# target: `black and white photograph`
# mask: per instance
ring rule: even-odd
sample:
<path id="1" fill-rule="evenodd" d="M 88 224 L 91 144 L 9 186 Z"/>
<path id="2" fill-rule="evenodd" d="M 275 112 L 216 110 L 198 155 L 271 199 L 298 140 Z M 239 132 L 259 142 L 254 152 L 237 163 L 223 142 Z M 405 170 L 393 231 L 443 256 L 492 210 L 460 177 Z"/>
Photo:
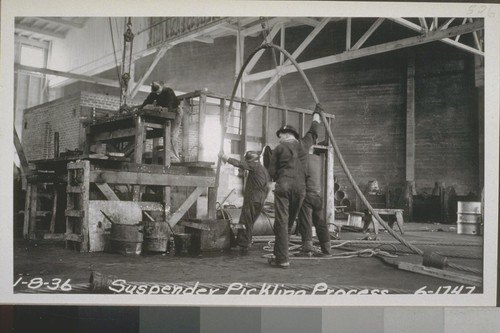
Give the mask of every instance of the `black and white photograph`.
<path id="1" fill-rule="evenodd" d="M 2 233 L 2 296 L 14 303 L 237 305 L 375 305 L 494 306 L 497 298 L 498 186 L 498 7 L 488 5 L 444 4 L 439 6 L 371 3 L 365 5 L 327 2 L 274 2 L 262 7 L 263 1 L 200 2 L 158 3 L 154 11 L 130 2 L 115 11 L 108 8 L 30 8 L 26 0 L 17 9 L 11 2 L 2 13 L 2 71 L 3 131 L 2 196 L 6 232 Z"/>

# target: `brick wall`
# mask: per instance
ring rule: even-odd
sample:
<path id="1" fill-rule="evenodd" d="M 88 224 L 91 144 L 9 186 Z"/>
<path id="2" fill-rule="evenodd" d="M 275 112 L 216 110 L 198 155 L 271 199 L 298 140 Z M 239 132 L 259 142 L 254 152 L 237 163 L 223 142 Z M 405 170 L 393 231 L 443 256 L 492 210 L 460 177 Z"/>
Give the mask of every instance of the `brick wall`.
<path id="1" fill-rule="evenodd" d="M 26 156 L 28 160 L 34 160 L 52 158 L 54 157 L 53 145 L 54 133 L 59 131 L 59 149 L 61 153 L 66 149 L 74 149 L 78 148 L 81 134 L 80 117 L 80 95 L 74 95 L 66 98 L 60 99 L 24 110 L 23 131 L 22 141 Z"/>
<path id="2" fill-rule="evenodd" d="M 24 110 L 23 131 L 22 139 L 26 155 L 28 160 L 34 160 L 52 158 L 54 157 L 54 133 L 59 132 L 59 151 L 63 152 L 66 150 L 83 149 L 84 131 L 82 121 L 91 117 L 92 108 L 104 111 L 117 112 L 120 104 L 120 97 L 92 92 L 82 91 L 81 93 L 75 94 Z"/>

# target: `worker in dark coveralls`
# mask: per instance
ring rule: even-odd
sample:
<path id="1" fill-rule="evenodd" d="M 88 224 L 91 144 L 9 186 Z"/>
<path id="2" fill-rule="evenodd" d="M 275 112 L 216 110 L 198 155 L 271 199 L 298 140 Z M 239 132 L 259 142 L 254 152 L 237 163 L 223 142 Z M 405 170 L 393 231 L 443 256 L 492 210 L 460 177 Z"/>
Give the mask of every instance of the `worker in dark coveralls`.
<path id="1" fill-rule="evenodd" d="M 152 104 L 156 106 L 168 108 L 168 111 L 175 112 L 180 103 L 174 92 L 171 88 L 167 87 L 161 82 L 153 81 L 151 84 L 151 92 L 144 101 L 138 108 L 141 109 L 148 105 Z"/>
<path id="2" fill-rule="evenodd" d="M 318 136 L 318 128 L 320 124 L 320 117 L 317 110 L 321 106 L 317 105 L 311 126 L 305 136 L 301 140 L 298 133 L 292 126 L 286 125 L 280 128 L 276 133 L 279 138 L 279 145 L 273 150 L 269 167 L 269 171 L 270 175 L 276 182 L 274 194 L 275 198 L 275 214 L 274 231 L 275 235 L 274 256 L 269 260 L 269 264 L 275 267 L 286 268 L 290 267 L 288 250 L 289 244 L 289 226 L 291 226 L 297 215 L 305 196 L 306 166 L 308 151 L 311 146 L 316 140 Z"/>
<path id="3" fill-rule="evenodd" d="M 299 214 L 299 220 L 297 228 L 302 240 L 302 254 L 308 256 L 312 256 L 314 252 L 312 237 L 312 226 L 314 225 L 323 255 L 329 255 L 331 248 L 329 231 L 323 216 L 323 200 L 321 194 L 321 170 L 322 160 L 320 156 L 314 153 L 314 149 L 311 148 L 307 159 L 306 172 L 306 195 Z"/>
<path id="4" fill-rule="evenodd" d="M 241 169 L 248 171 L 248 175 L 244 192 L 244 197 L 242 210 L 239 223 L 244 225 L 245 229 L 238 229 L 237 238 L 237 244 L 241 255 L 247 255 L 252 242 L 253 226 L 263 209 L 264 203 L 269 191 L 269 183 L 271 179 L 265 167 L 259 162 L 260 152 L 256 151 L 249 151 L 245 153 L 244 161 L 239 161 L 236 159 L 228 157 L 221 152 L 218 156 L 221 160 Z"/>

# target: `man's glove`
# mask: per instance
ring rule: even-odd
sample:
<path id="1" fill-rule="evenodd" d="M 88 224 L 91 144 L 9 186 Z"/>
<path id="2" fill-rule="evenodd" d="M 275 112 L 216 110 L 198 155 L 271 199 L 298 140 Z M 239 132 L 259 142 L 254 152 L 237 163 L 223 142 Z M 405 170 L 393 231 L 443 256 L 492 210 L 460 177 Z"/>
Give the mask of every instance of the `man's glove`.
<path id="1" fill-rule="evenodd" d="M 320 103 L 317 103 L 315 109 L 313 113 L 313 121 L 315 121 L 319 123 L 321 123 L 321 118 L 320 113 L 324 111 Z"/>
<path id="2" fill-rule="evenodd" d="M 223 153 L 222 151 L 218 153 L 218 158 L 219 158 L 225 163 L 227 162 L 228 158 L 224 153 L 224 151 Z"/>

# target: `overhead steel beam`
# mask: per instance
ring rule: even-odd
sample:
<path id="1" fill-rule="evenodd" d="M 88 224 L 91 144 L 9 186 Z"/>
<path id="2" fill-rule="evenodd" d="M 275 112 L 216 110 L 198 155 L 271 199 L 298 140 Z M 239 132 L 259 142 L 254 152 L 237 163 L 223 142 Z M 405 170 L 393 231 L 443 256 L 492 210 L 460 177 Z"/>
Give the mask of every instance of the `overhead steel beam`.
<path id="1" fill-rule="evenodd" d="M 115 87 L 120 87 L 119 83 L 120 82 L 102 78 L 98 78 L 90 76 L 65 72 L 43 68 L 40 68 L 23 65 L 15 64 L 15 71 L 33 72 L 50 75 L 65 77 L 81 81 Z"/>
<path id="2" fill-rule="evenodd" d="M 291 21 L 296 22 L 304 25 L 308 25 L 314 27 L 316 27 L 319 23 L 319 21 L 313 18 L 307 17 L 293 17 Z"/>
<path id="3" fill-rule="evenodd" d="M 476 21 L 473 23 L 452 27 L 448 29 L 429 32 L 425 34 L 396 41 L 381 44 L 355 50 L 347 51 L 340 54 L 333 55 L 300 63 L 299 64 L 303 70 L 310 69 L 350 60 L 387 52 L 441 40 L 454 36 L 484 29 L 484 21 Z M 247 81 L 261 80 L 272 77 L 277 73 L 286 74 L 296 72 L 295 66 L 288 65 L 286 66 L 281 66 L 276 69 L 265 71 L 247 76 Z"/>

